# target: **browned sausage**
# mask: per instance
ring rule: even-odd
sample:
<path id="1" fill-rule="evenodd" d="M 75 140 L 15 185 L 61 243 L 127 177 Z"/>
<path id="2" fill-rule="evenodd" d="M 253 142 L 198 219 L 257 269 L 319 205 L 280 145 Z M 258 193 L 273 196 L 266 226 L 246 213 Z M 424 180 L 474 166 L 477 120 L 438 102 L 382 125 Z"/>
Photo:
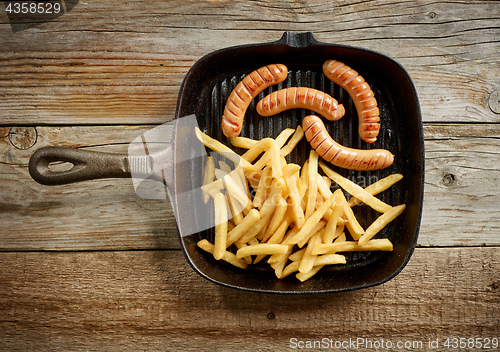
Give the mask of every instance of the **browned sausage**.
<path id="1" fill-rule="evenodd" d="M 362 150 L 344 147 L 333 140 L 326 129 L 321 119 L 317 116 L 313 115 L 309 115 L 304 118 L 303 123 L 303 128 L 306 138 L 321 157 L 332 164 L 343 168 L 355 170 L 376 170 L 385 168 L 391 165 L 394 160 L 394 156 L 389 151 L 382 149 Z"/>
<path id="2" fill-rule="evenodd" d="M 245 113 L 251 101 L 262 91 L 270 86 L 277 84 L 285 80 L 288 74 L 288 68 L 281 64 L 273 64 L 259 68 L 243 78 L 231 93 L 228 98 L 222 118 L 222 129 L 225 136 L 229 138 L 237 137 L 241 131 Z"/>
<path id="3" fill-rule="evenodd" d="M 334 98 L 324 92 L 315 89 L 304 87 L 293 87 L 276 91 L 268 95 L 258 102 L 256 109 L 261 116 L 269 116 L 277 114 L 285 110 L 296 108 L 304 108 L 314 111 L 332 121 L 340 119 L 344 115 L 345 111 L 343 105 L 339 104 Z"/>
<path id="4" fill-rule="evenodd" d="M 373 92 L 367 82 L 355 71 L 343 63 L 335 60 L 326 60 L 323 65 L 323 71 L 327 77 L 335 83 L 341 86 L 346 90 L 353 100 L 358 114 L 359 124 L 358 130 L 361 138 L 366 142 L 371 143 L 375 142 L 379 133 L 380 125 L 379 109 L 375 98 Z"/>

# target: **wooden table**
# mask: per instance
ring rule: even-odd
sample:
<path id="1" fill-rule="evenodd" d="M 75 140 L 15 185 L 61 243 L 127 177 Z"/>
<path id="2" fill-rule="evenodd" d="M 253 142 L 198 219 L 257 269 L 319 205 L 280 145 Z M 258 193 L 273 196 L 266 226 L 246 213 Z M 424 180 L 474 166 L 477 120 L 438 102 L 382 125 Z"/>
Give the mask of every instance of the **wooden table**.
<path id="1" fill-rule="evenodd" d="M 500 190 L 500 50 L 499 1 L 329 1 L 321 0 L 269 2 L 244 0 L 168 1 L 64 1 L 64 14 L 48 21 L 19 22 L 0 6 L 0 351 L 215 351 L 296 350 L 300 347 L 328 350 L 403 350 L 457 350 L 486 350 L 487 339 L 500 338 Z M 173 119 L 179 87 L 186 72 L 203 55 L 228 46 L 277 40 L 284 31 L 312 31 L 319 41 L 364 47 L 391 56 L 407 69 L 415 83 L 422 110 L 426 150 L 425 201 L 418 245 L 407 267 L 394 279 L 380 286 L 354 292 L 307 296 L 282 296 L 243 292 L 217 286 L 200 277 L 189 267 L 179 247 L 173 214 L 169 202 L 137 198 L 130 180 L 102 180 L 55 187 L 40 186 L 29 177 L 27 166 L 30 155 L 41 146 L 56 145 L 125 153 L 129 142 L 151 128 Z"/>

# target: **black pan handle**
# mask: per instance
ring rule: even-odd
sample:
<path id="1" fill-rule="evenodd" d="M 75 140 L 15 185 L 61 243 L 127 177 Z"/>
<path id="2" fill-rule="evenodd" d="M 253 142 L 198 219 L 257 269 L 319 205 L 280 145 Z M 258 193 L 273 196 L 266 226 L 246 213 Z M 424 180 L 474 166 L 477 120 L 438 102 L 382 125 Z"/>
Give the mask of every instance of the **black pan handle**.
<path id="1" fill-rule="evenodd" d="M 34 153 L 30 159 L 29 164 L 29 171 L 32 178 L 39 183 L 46 185 L 59 185 L 89 180 L 105 178 L 130 178 L 131 174 L 128 157 L 126 155 L 89 151 L 63 147 L 50 146 L 41 148 Z M 53 171 L 49 168 L 49 164 L 57 162 L 68 162 L 74 165 L 71 169 L 62 171 Z"/>
<path id="2" fill-rule="evenodd" d="M 300 48 L 304 48 L 310 45 L 321 43 L 317 41 L 312 32 L 302 32 L 298 33 L 294 32 L 284 32 L 281 38 L 275 43 L 278 44 L 284 44 L 293 47 Z"/>

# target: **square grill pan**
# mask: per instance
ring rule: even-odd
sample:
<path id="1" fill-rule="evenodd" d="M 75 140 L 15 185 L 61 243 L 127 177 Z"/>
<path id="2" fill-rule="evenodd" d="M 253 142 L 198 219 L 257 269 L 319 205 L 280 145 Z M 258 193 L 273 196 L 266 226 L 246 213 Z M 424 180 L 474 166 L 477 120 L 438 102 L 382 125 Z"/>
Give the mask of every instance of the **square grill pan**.
<path id="1" fill-rule="evenodd" d="M 239 269 L 221 261 L 214 260 L 212 256 L 197 248 L 196 243 L 203 238 L 213 241 L 214 229 L 186 236 L 180 233 L 180 242 L 188 261 L 199 274 L 213 282 L 230 287 L 252 291 L 288 294 L 321 293 L 355 290 L 381 284 L 398 275 L 410 258 L 417 241 L 422 210 L 424 175 L 424 150 L 422 124 L 418 100 L 414 86 L 407 72 L 395 60 L 374 51 L 342 45 L 327 44 L 317 41 L 311 33 L 295 33 L 285 32 L 280 40 L 269 43 L 238 46 L 220 50 L 207 55 L 194 64 L 183 81 L 178 99 L 176 118 L 194 114 L 201 130 L 216 139 L 233 148 L 221 130 L 221 119 L 228 96 L 241 79 L 254 70 L 267 64 L 280 63 L 286 65 L 289 71 L 288 78 L 283 82 L 267 89 L 253 100 L 246 113 L 241 136 L 257 139 L 268 137 L 275 138 L 284 128 L 295 128 L 301 124 L 304 117 L 314 112 L 303 109 L 292 109 L 270 117 L 262 117 L 254 110 L 257 102 L 271 92 L 288 87 L 302 86 L 318 89 L 329 94 L 345 107 L 347 113 L 338 121 L 323 120 L 331 136 L 342 145 L 359 149 L 383 148 L 395 154 L 395 161 L 389 168 L 375 171 L 361 171 L 345 170 L 326 163 L 336 171 L 363 187 L 393 173 L 402 173 L 404 177 L 400 182 L 378 196 L 383 201 L 391 205 L 407 204 L 406 209 L 397 219 L 387 226 L 376 236 L 389 238 L 395 246 L 392 252 L 374 252 L 346 253 L 348 264 L 325 266 L 312 278 L 302 284 L 293 275 L 281 280 L 275 277 L 274 272 L 264 260 L 262 265 L 252 265 L 246 270 Z M 353 101 L 344 89 L 330 81 L 322 72 L 322 63 L 329 59 L 341 61 L 353 68 L 369 83 L 376 97 L 380 111 L 381 123 L 380 133 L 376 142 L 370 145 L 361 140 L 358 133 L 358 117 Z M 307 160 L 311 148 L 305 137 L 286 160 L 301 165 Z M 364 229 L 380 215 L 365 205 L 359 205 L 352 208 Z M 203 170 L 203 164 L 192 171 L 192 187 L 200 187 Z M 333 181 L 332 190 L 338 187 Z M 240 155 L 245 151 L 236 149 Z"/>

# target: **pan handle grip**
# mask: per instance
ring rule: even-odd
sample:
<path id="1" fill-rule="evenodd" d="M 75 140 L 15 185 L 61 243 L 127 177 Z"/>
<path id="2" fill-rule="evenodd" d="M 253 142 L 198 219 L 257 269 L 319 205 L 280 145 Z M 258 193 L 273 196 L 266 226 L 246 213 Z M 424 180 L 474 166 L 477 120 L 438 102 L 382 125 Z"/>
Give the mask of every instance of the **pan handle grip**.
<path id="1" fill-rule="evenodd" d="M 40 184 L 49 185 L 60 185 L 89 180 L 105 178 L 130 178 L 131 174 L 128 159 L 126 155 L 89 151 L 70 148 L 49 146 L 41 148 L 32 155 L 29 162 L 29 171 L 32 178 Z M 52 171 L 48 165 L 58 162 L 69 162 L 74 166 L 68 170 L 60 171 Z"/>

